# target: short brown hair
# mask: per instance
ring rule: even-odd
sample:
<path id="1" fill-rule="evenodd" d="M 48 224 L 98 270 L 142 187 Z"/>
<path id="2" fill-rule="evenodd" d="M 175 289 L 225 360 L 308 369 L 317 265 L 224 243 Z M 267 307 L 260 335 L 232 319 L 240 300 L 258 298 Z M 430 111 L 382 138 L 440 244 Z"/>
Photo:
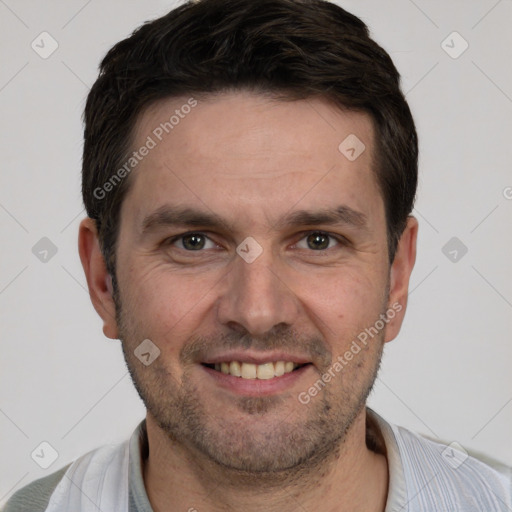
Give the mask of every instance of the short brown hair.
<path id="1" fill-rule="evenodd" d="M 397 245 L 413 207 L 417 184 L 418 142 L 413 118 L 400 86 L 400 76 L 388 54 L 370 37 L 367 27 L 361 20 L 335 4 L 322 0 L 201 0 L 187 2 L 160 18 L 144 24 L 129 37 L 115 45 L 102 60 L 99 77 L 89 93 L 84 114 L 85 126 L 82 180 L 83 199 L 88 215 L 96 221 L 101 246 L 109 272 L 115 280 L 115 249 L 119 226 L 121 205 L 131 180 L 125 179 L 108 189 L 108 194 L 97 193 L 112 178 L 129 155 L 135 123 L 142 111 L 157 100 L 168 97 L 247 89 L 272 94 L 289 100 L 322 97 L 340 107 L 369 113 L 375 126 L 375 175 L 384 200 L 387 226 L 389 260 L 393 261 Z"/>

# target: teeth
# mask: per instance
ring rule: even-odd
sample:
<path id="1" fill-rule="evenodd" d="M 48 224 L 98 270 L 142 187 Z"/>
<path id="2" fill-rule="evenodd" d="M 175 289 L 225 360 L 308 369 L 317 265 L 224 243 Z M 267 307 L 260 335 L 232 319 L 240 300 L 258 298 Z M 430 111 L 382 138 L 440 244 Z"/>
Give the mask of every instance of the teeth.
<path id="1" fill-rule="evenodd" d="M 271 363 L 267 363 L 260 365 L 257 366 L 257 378 L 265 380 L 270 379 L 274 377 L 274 364 L 270 362 Z"/>
<path id="2" fill-rule="evenodd" d="M 255 364 L 246 363 L 242 363 L 241 368 L 241 377 L 247 379 L 256 379 L 257 375 L 257 368 Z"/>
<path id="3" fill-rule="evenodd" d="M 229 366 L 229 373 L 234 376 L 241 377 L 242 375 L 241 371 L 241 367 L 240 363 L 236 361 L 232 361 Z"/>
<path id="4" fill-rule="evenodd" d="M 285 372 L 285 364 L 283 361 L 279 361 L 275 363 L 274 364 L 274 375 L 277 376 L 282 376 Z"/>
<path id="5" fill-rule="evenodd" d="M 284 369 L 285 373 L 289 373 L 289 372 L 293 371 L 294 367 L 294 363 L 292 362 L 285 362 L 284 365 Z"/>
<path id="6" fill-rule="evenodd" d="M 241 363 L 237 361 L 217 363 L 214 366 L 217 371 L 246 379 L 255 379 L 266 380 L 284 375 L 285 373 L 289 373 L 299 366 L 299 365 L 289 361 L 270 362 L 259 365 L 248 363 Z"/>

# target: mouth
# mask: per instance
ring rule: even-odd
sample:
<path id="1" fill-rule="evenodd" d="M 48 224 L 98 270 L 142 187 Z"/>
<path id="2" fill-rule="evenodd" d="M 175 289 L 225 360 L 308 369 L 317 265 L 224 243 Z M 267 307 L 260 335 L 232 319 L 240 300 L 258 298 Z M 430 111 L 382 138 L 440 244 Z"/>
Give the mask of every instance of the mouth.
<path id="1" fill-rule="evenodd" d="M 233 360 L 214 363 L 202 363 L 203 366 L 210 369 L 225 375 L 228 375 L 242 379 L 251 380 L 268 380 L 284 376 L 297 371 L 303 367 L 311 365 L 311 363 L 298 363 L 291 361 L 284 361 L 266 362 L 262 364 L 258 364 L 247 362 Z"/>

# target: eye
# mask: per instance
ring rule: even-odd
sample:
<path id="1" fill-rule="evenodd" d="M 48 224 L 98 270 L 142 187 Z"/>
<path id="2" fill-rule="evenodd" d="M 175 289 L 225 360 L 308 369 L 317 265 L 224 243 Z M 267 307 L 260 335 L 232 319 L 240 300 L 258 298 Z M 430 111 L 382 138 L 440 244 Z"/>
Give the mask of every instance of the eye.
<path id="1" fill-rule="evenodd" d="M 167 245 L 175 245 L 179 248 L 188 251 L 199 251 L 206 248 L 207 249 L 215 248 L 216 244 L 205 235 L 205 234 L 197 232 L 184 233 L 186 234 L 179 235 L 168 240 Z"/>
<path id="2" fill-rule="evenodd" d="M 340 237 L 336 237 L 327 233 L 319 231 L 310 232 L 295 245 L 301 249 L 310 249 L 316 251 L 323 251 L 331 248 L 336 245 L 344 245 L 344 240 Z"/>

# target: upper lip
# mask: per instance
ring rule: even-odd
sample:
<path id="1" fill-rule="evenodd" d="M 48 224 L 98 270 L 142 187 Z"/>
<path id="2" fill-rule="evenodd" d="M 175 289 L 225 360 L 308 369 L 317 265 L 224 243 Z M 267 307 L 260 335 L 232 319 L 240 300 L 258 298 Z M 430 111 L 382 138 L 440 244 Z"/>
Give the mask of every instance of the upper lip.
<path id="1" fill-rule="evenodd" d="M 299 364 L 311 363 L 311 359 L 305 356 L 283 352 L 279 352 L 275 351 L 271 352 L 258 352 L 243 350 L 239 350 L 237 351 L 230 351 L 212 355 L 205 358 L 201 363 L 206 364 L 213 364 L 225 362 L 237 361 L 243 363 L 250 363 L 259 365 L 271 362 L 275 363 L 279 361 L 292 362 Z"/>

